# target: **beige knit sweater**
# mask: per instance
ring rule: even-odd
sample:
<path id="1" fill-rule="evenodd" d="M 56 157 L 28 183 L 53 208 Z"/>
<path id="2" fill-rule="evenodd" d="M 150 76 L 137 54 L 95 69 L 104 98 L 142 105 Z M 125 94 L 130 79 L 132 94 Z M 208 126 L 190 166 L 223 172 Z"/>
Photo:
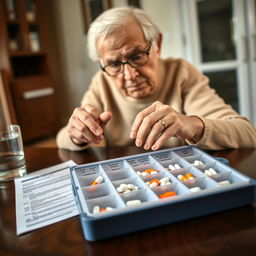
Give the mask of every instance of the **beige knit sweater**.
<path id="1" fill-rule="evenodd" d="M 201 118 L 205 125 L 204 133 L 201 139 L 195 145 L 201 148 L 216 150 L 228 148 L 256 148 L 256 130 L 250 122 L 246 118 L 239 115 L 216 94 L 215 90 L 209 87 L 209 80 L 200 72 L 185 60 L 168 58 L 170 59 L 160 60 L 160 66 L 158 76 L 159 86 L 157 92 L 153 95 L 145 99 L 136 99 L 124 96 L 115 86 L 107 75 L 100 71 L 95 75 L 89 88 L 82 100 L 82 105 L 87 103 L 92 105 L 102 112 L 107 110 L 113 112 L 113 117 L 107 125 L 104 132 L 106 140 L 106 145 L 126 146 L 130 145 L 134 145 L 134 141 L 130 139 L 129 135 L 131 126 L 137 114 L 157 100 L 165 104 L 169 105 L 177 111 L 187 115 L 195 115 Z M 59 131 L 57 138 L 57 143 L 60 148 L 72 150 L 81 150 L 85 148 L 75 145 L 71 140 L 68 134 L 66 126 Z M 166 146 L 175 147 L 187 144 L 187 141 L 182 141 L 175 137 L 171 137 L 165 145 Z"/>

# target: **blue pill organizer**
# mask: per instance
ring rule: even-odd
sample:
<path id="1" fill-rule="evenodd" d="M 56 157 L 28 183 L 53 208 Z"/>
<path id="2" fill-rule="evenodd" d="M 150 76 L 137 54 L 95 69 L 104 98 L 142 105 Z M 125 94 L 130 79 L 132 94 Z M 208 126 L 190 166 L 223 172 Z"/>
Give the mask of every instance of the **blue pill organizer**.
<path id="1" fill-rule="evenodd" d="M 75 166 L 71 168 L 71 176 L 72 186 L 79 212 L 85 239 L 89 241 L 95 241 L 176 222 L 255 203 L 255 192 L 256 184 L 255 180 L 241 173 L 199 149 L 192 146 L 177 147 L 153 152 Z M 137 189 L 127 193 L 121 193 L 116 190 L 122 184 L 133 184 Z M 153 180 L 160 180 L 167 177 L 169 181 L 166 185 L 149 187 L 148 183 Z M 150 169 L 156 169 L 157 173 L 145 175 L 140 174 Z M 176 192 L 174 196 L 160 198 L 160 196 L 171 191 Z M 193 178 L 185 180 L 179 179 L 189 173 Z M 128 206 L 127 203 L 135 200 L 142 203 Z M 112 210 L 106 210 L 95 213 L 95 206 L 101 209 L 107 209 L 112 208 Z M 211 167 L 216 172 L 210 176 L 206 174 Z M 92 185 L 100 175 L 102 181 L 98 184 Z"/>

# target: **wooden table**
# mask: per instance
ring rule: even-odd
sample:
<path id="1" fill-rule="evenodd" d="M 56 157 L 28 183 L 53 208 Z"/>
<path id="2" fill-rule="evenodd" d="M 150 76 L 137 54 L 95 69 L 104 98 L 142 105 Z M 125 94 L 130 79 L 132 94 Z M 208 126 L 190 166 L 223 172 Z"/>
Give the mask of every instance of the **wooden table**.
<path id="1" fill-rule="evenodd" d="M 74 256 L 79 255 L 99 255 L 120 256 L 127 255 L 131 256 L 142 255 L 158 256 L 165 255 L 196 255 L 226 255 L 256 255 L 256 206 L 248 206 L 199 218 L 168 225 L 99 242 L 88 242 L 84 240 L 78 216 L 20 236 L 16 236 L 15 202 L 14 182 L 0 184 L 0 203 L 1 207 L 0 218 L 0 255 L 11 256 L 15 255 L 38 256 L 46 255 L 49 256 L 70 255 Z M 28 173 L 30 172 L 72 159 L 79 164 L 136 154 L 146 152 L 140 149 L 134 147 L 118 148 L 99 148 L 89 149 L 81 153 L 77 153 L 50 148 L 37 148 L 29 147 L 25 149 Z M 256 179 L 256 150 L 252 149 L 245 150 L 228 150 L 216 152 L 210 152 L 210 154 L 227 158 L 230 162 L 231 166 L 243 173 Z"/>

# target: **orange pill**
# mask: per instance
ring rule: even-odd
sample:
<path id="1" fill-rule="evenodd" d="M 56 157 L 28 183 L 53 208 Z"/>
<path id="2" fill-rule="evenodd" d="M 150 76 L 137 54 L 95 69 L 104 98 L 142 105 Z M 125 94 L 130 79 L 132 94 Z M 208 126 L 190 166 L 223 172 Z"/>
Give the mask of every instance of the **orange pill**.
<path id="1" fill-rule="evenodd" d="M 157 171 L 156 169 L 146 169 L 145 172 L 149 174 L 154 171 L 158 172 Z"/>
<path id="2" fill-rule="evenodd" d="M 169 191 L 164 193 L 163 193 L 159 195 L 159 198 L 164 198 L 174 196 L 176 195 L 176 192 L 174 191 Z"/>
<path id="3" fill-rule="evenodd" d="M 185 176 L 182 176 L 181 179 L 183 181 L 185 181 L 189 179 Z"/>
<path id="4" fill-rule="evenodd" d="M 189 179 L 190 178 L 194 178 L 194 176 L 190 173 L 186 173 L 186 177 Z"/>
<path id="5" fill-rule="evenodd" d="M 156 185 L 160 185 L 160 181 L 157 179 L 153 179 L 149 181 L 150 183 L 151 184 L 155 182 L 158 184 Z"/>
<path id="6" fill-rule="evenodd" d="M 105 208 L 100 208 L 100 212 L 108 211 L 105 209 Z"/>
<path id="7" fill-rule="evenodd" d="M 93 185 L 97 185 L 100 184 L 96 181 L 94 181 L 90 184 L 93 186 Z"/>

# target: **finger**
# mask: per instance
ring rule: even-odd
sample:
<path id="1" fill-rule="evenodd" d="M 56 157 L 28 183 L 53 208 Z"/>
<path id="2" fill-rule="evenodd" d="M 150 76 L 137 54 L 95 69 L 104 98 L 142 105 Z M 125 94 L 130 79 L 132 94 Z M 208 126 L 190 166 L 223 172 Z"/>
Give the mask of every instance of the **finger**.
<path id="1" fill-rule="evenodd" d="M 155 111 L 156 107 L 155 104 L 152 104 L 152 105 L 146 108 L 139 113 L 137 115 L 133 123 L 131 128 L 130 137 L 131 139 L 135 139 L 137 135 L 138 130 L 144 118 L 150 114 L 154 111 Z"/>
<path id="2" fill-rule="evenodd" d="M 107 124 L 111 119 L 112 117 L 112 113 L 108 111 L 101 113 L 100 116 L 100 123 L 102 128 L 104 129 Z"/>
<path id="3" fill-rule="evenodd" d="M 167 127 L 157 139 L 156 141 L 151 148 L 153 150 L 157 150 L 163 146 L 170 137 L 176 136 L 176 135 L 180 129 L 180 126 L 179 122 L 174 122 L 171 126 Z"/>
<path id="4" fill-rule="evenodd" d="M 159 122 L 161 121 L 157 121 L 153 126 L 148 135 L 146 139 L 146 141 L 144 147 L 145 150 L 149 150 L 153 145 L 165 129 L 165 127 Z"/>
<path id="5" fill-rule="evenodd" d="M 164 126 L 160 124 L 159 120 L 166 117 L 167 110 L 166 112 L 164 108 L 163 110 L 161 110 L 155 111 L 150 114 L 144 118 L 137 132 L 136 139 L 135 143 L 138 147 L 144 144 L 150 132 L 155 129 L 156 130 L 155 132 L 159 135 L 165 127 L 162 127 Z"/>
<path id="6" fill-rule="evenodd" d="M 80 120 L 83 125 L 83 127 L 79 127 L 80 129 L 80 130 L 88 128 L 91 132 L 97 136 L 99 136 L 103 134 L 103 130 L 97 120 L 99 120 L 94 117 L 98 115 L 94 113 L 95 116 L 94 116 L 90 113 L 89 113 L 83 109 L 80 108 L 76 113 L 76 117 Z"/>
<path id="7" fill-rule="evenodd" d="M 70 137 L 73 137 L 71 138 L 76 139 L 72 141 L 74 141 L 76 143 L 80 142 L 79 144 L 82 142 L 90 143 L 96 139 L 97 137 L 87 128 L 78 120 L 74 123 L 76 125 L 69 125 L 68 130 Z"/>

